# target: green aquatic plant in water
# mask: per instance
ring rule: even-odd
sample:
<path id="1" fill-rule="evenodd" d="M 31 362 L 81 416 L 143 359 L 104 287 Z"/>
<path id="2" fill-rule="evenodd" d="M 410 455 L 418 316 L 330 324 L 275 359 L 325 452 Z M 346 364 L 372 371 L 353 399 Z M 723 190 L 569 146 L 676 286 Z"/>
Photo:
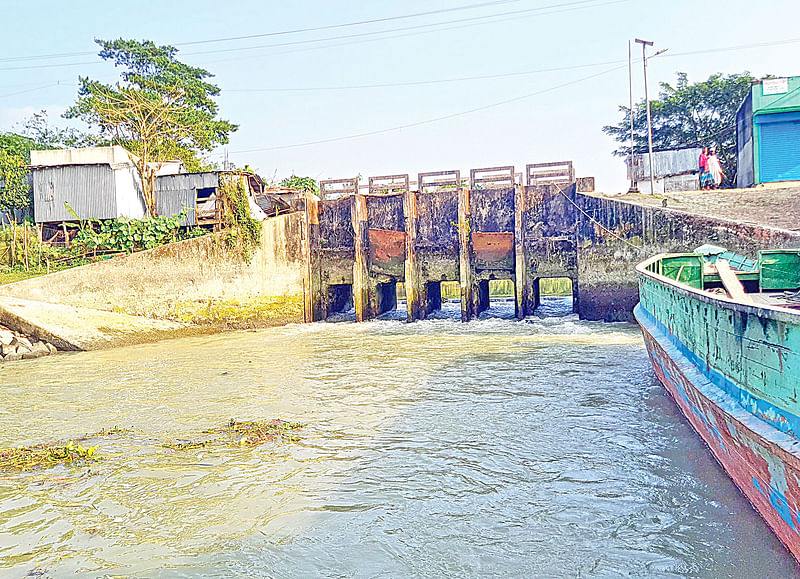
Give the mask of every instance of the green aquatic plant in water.
<path id="1" fill-rule="evenodd" d="M 98 446 L 84 447 L 80 444 L 73 441 L 65 443 L 59 441 L 30 446 L 5 449 L 0 449 L 0 470 L 14 470 L 27 471 L 42 467 L 47 467 L 59 464 L 85 463 L 100 460 L 96 453 Z"/>
<path id="2" fill-rule="evenodd" d="M 191 440 L 170 441 L 161 445 L 172 450 L 186 450 L 210 446 L 235 446 L 246 447 L 255 446 L 277 440 L 284 442 L 295 442 L 300 438 L 292 432 L 303 427 L 301 423 L 285 421 L 278 419 L 267 421 L 238 421 L 232 418 L 226 425 L 203 431 L 208 437 Z"/>
<path id="3" fill-rule="evenodd" d="M 300 439 L 293 431 L 303 428 L 302 424 L 278 419 L 267 421 L 238 421 L 231 419 L 226 425 L 202 431 L 205 436 L 194 439 L 163 442 L 161 446 L 175 451 L 196 449 L 210 446 L 223 447 L 251 447 L 278 440 L 282 442 L 294 442 Z M 58 441 L 37 444 L 31 446 L 0 449 L 0 471 L 29 471 L 39 468 L 51 467 L 59 464 L 80 465 L 101 460 L 97 453 L 99 446 L 84 446 L 74 440 L 68 442 Z M 135 432 L 131 429 L 114 426 L 75 440 L 82 441 L 111 436 L 124 436 Z"/>

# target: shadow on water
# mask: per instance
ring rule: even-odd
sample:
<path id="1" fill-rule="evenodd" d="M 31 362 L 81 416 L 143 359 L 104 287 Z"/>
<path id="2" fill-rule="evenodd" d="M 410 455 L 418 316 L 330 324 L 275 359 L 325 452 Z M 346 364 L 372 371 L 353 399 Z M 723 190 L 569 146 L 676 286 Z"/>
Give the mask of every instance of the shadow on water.
<path id="1" fill-rule="evenodd" d="M 0 479 L 0 555 L 9 569 L 55 576 L 113 574 L 203 576 L 563 576 L 788 577 L 799 569 L 728 479 L 654 379 L 637 329 L 631 325 L 581 322 L 573 315 L 532 317 L 520 322 L 494 318 L 460 324 L 458 304 L 447 304 L 441 318 L 409 325 L 393 320 L 356 324 L 316 324 L 187 339 L 104 352 L 75 354 L 3 369 L 5 405 L 0 411 L 1 446 L 68 436 L 117 424 L 134 427 L 138 435 L 105 441 L 101 449 L 107 460 L 87 468 L 60 468 Z M 249 449 L 169 451 L 152 442 L 158 437 L 179 437 L 222 423 L 232 416 L 245 419 L 281 417 L 306 423 L 300 442 Z"/>

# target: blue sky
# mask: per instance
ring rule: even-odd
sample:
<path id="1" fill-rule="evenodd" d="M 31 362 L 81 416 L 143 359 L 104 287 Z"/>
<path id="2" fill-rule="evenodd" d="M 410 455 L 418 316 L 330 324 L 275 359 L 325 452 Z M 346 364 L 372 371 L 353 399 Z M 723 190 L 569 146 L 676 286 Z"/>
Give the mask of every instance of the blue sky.
<path id="1" fill-rule="evenodd" d="M 10 130 L 31 113 L 45 108 L 53 121 L 75 99 L 78 74 L 110 82 L 118 77 L 113 66 L 98 59 L 93 38 L 137 38 L 180 47 L 179 59 L 211 71 L 222 90 L 219 100 L 222 117 L 241 125 L 227 147 L 230 159 L 239 165 L 250 164 L 267 178 L 296 174 L 330 178 L 469 168 L 514 164 L 520 172 L 526 163 L 573 159 L 579 176 L 596 176 L 599 190 L 612 193 L 626 188 L 624 163 L 610 155 L 616 144 L 600 132 L 603 125 L 619 121 L 618 106 L 628 101 L 627 41 L 636 37 L 652 40 L 668 53 L 650 61 L 651 94 L 661 81 L 674 81 L 676 71 L 687 72 L 691 81 L 703 80 L 715 72 L 800 75 L 799 1 L 775 0 L 762 4 L 737 0 L 688 1 L 581 0 L 473 0 L 360 2 L 305 0 L 278 2 L 204 0 L 124 3 L 3 1 L 6 25 L 0 39 L 0 130 Z M 187 43 L 349 23 L 448 9 L 438 14 L 326 30 L 199 44 Z M 306 146 L 295 145 L 402 127 L 406 129 Z M 643 97 L 641 62 L 634 63 L 634 96 Z M 70 57 L 20 58 L 76 52 Z M 368 85 L 419 83 L 414 85 L 364 88 Z M 497 75 L 502 77 L 455 81 L 451 79 Z"/>

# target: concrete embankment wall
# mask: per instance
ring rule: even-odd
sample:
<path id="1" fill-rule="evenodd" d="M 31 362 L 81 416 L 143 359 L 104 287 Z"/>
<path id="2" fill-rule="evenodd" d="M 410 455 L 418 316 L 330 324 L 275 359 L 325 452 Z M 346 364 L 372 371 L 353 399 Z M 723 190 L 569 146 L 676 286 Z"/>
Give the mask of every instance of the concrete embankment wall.
<path id="1" fill-rule="evenodd" d="M 226 245 L 224 233 L 205 236 L 0 287 L 0 295 L 23 299 L 165 320 L 206 327 L 258 327 L 304 320 L 303 298 L 306 263 L 303 253 L 304 213 L 296 212 L 264 220 L 260 246 L 251 252 L 230 250 Z"/>
<path id="2" fill-rule="evenodd" d="M 704 244 L 718 245 L 739 254 L 755 257 L 759 249 L 786 248 L 800 248 L 800 235 L 796 232 L 692 214 L 667 208 L 646 206 L 590 195 L 578 195 L 578 202 L 585 214 L 579 215 L 578 248 L 578 274 L 581 296 L 579 311 L 581 317 L 592 320 L 632 321 L 632 311 L 638 300 L 638 289 L 634 266 L 647 257 L 658 253 L 691 251 Z"/>

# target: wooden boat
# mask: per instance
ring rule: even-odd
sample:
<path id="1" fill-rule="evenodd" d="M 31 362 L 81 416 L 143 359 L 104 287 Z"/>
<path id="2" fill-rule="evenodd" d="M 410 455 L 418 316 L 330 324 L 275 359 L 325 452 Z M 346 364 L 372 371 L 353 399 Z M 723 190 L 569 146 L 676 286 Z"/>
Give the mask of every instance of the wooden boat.
<path id="1" fill-rule="evenodd" d="M 724 469 L 796 559 L 800 560 L 800 397 L 800 250 L 772 250 L 760 252 L 756 262 L 739 261 L 740 271 L 730 265 L 734 261 L 698 253 L 658 255 L 636 266 L 641 300 L 634 313 L 640 325 L 655 373 Z"/>

